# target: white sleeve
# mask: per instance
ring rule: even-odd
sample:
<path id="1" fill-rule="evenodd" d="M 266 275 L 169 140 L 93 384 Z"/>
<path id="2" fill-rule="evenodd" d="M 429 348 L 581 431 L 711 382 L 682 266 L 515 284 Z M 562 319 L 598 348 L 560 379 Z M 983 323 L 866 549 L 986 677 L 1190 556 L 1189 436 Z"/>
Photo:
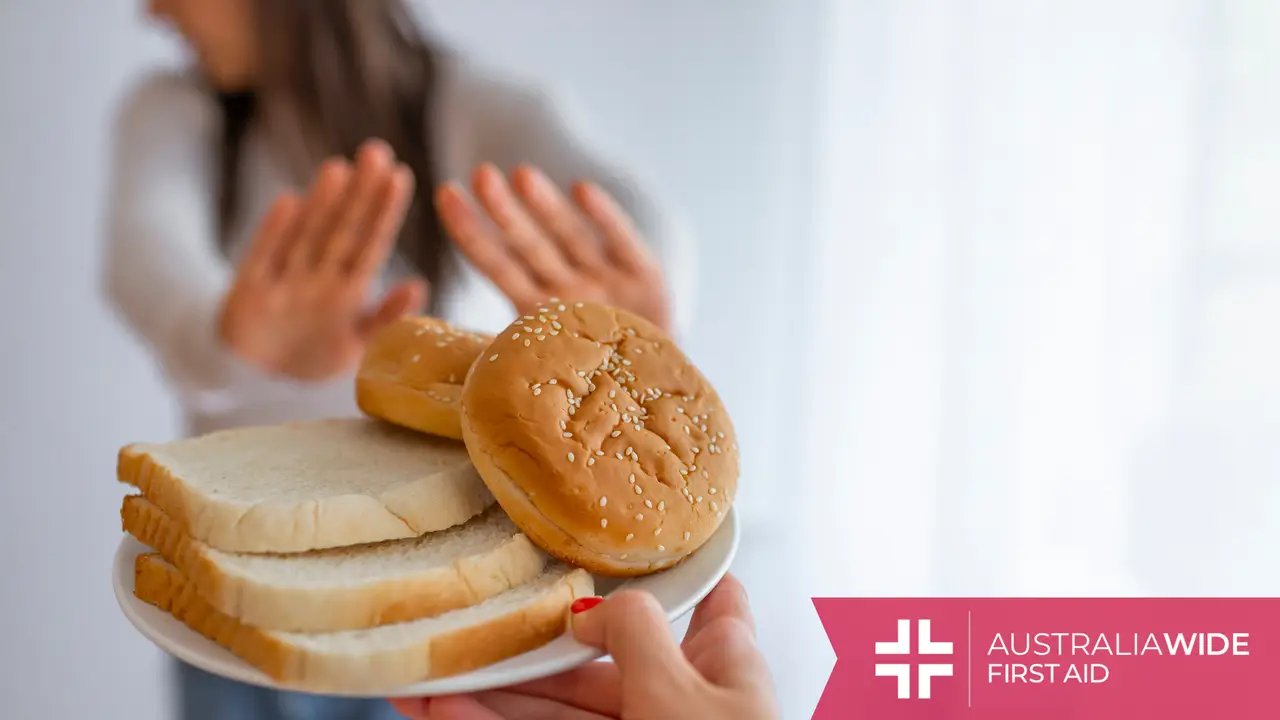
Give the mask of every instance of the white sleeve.
<path id="1" fill-rule="evenodd" d="M 690 229 L 667 203 L 659 202 L 652 184 L 641 182 L 634 172 L 628 171 L 602 151 L 603 144 L 590 137 L 590 128 L 566 95 L 544 88 L 481 77 L 463 97 L 468 106 L 466 114 L 473 118 L 475 162 L 489 161 L 507 169 L 524 162 L 540 168 L 559 186 L 566 189 L 573 181 L 586 180 L 600 185 L 626 210 L 662 266 L 672 301 L 674 333 L 677 338 L 687 338 L 692 324 L 696 286 L 697 247 Z"/>
<path id="2" fill-rule="evenodd" d="M 108 301 L 132 333 L 148 347 L 184 403 L 213 410 L 234 402 L 232 395 L 243 380 L 260 374 L 239 362 L 221 342 L 216 324 L 220 305 L 234 271 L 216 243 L 216 192 L 215 153 L 220 120 L 213 98 L 180 76 L 156 75 L 137 85 L 126 97 L 115 123 L 109 180 L 105 246 L 102 281 Z"/>

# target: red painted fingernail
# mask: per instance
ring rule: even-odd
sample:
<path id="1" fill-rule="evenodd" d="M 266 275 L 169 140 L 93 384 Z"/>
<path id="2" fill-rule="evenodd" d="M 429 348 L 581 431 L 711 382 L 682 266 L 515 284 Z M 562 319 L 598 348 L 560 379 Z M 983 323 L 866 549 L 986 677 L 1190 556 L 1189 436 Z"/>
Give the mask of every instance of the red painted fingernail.
<path id="1" fill-rule="evenodd" d="M 576 614 L 584 612 L 593 608 L 603 601 L 602 597 L 593 596 L 576 599 L 572 604 L 570 609 L 572 613 Z"/>

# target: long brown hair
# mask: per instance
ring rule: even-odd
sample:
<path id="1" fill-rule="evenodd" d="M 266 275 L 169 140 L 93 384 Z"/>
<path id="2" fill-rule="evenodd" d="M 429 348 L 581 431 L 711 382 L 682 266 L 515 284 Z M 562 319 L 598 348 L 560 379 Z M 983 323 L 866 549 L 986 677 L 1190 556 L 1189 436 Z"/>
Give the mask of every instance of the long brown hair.
<path id="1" fill-rule="evenodd" d="M 376 137 L 390 144 L 399 159 L 414 172 L 416 195 L 398 241 L 397 249 L 431 285 L 433 297 L 439 287 L 446 255 L 444 234 L 433 206 L 432 193 L 435 184 L 431 128 L 432 104 L 441 54 L 428 40 L 404 0 L 255 0 L 254 7 L 260 59 L 260 81 L 253 92 L 222 94 L 223 128 L 220 161 L 219 217 L 223 241 L 239 207 L 239 164 L 245 135 L 255 119 L 267 121 L 273 142 L 292 145 L 283 152 L 300 176 L 309 175 L 315 164 L 329 156 L 353 157 L 361 142 Z"/>

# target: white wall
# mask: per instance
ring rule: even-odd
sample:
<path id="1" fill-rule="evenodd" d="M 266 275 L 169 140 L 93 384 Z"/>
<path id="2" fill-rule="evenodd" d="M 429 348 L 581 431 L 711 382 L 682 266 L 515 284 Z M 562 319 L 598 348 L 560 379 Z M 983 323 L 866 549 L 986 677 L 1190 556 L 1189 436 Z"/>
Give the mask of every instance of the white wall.
<path id="1" fill-rule="evenodd" d="M 6 718 L 127 717 L 143 720 L 163 717 L 163 660 L 120 616 L 110 592 L 108 571 L 119 533 L 118 502 L 124 490 L 113 481 L 115 451 L 126 442 L 169 437 L 176 416 L 144 356 L 100 306 L 95 279 L 107 130 L 112 104 L 126 81 L 149 63 L 174 57 L 171 46 L 140 24 L 141 3 L 50 1 L 0 4 L 0 341 L 0 620 L 0 715 Z M 782 596 L 786 551 L 766 524 L 791 498 L 770 493 L 789 466 L 778 450 L 788 439 L 788 385 L 775 379 L 789 364 L 787 315 L 797 243 L 803 242 L 805 185 L 819 3 L 748 0 L 621 2 L 471 0 L 465 3 L 431 3 L 440 28 L 487 59 L 557 79 L 575 91 L 601 132 L 684 208 L 705 243 L 698 318 L 687 348 L 722 390 L 735 415 L 745 452 L 743 505 L 751 521 L 741 567 L 761 616 L 762 644 L 780 659 L 788 615 L 813 613 L 807 598 Z M 791 679 L 781 661 L 776 671 L 793 716 L 811 709 L 825 678 Z"/>

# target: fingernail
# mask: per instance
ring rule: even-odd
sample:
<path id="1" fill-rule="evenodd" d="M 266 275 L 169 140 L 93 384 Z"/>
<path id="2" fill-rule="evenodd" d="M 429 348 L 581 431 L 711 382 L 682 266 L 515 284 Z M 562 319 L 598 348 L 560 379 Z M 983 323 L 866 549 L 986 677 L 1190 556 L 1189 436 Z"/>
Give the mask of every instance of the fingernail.
<path id="1" fill-rule="evenodd" d="M 575 614 L 582 613 L 595 607 L 603 601 L 603 597 L 594 596 L 580 598 L 574 601 L 570 607 L 571 612 Z"/>

